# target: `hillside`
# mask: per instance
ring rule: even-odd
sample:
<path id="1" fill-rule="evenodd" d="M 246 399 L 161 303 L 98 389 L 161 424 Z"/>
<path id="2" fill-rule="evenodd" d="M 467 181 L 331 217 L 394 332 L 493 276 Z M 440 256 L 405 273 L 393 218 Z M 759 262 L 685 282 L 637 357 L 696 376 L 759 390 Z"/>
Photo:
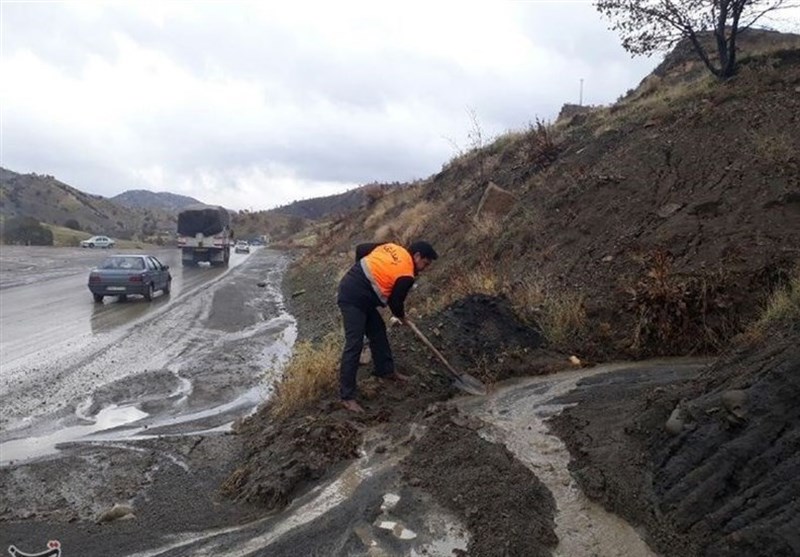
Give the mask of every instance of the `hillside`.
<path id="1" fill-rule="evenodd" d="M 364 241 L 428 239 L 440 255 L 409 300 L 409 314 L 456 364 L 489 384 L 514 376 L 546 374 L 565 367 L 571 354 L 583 363 L 657 356 L 709 355 L 719 358 L 698 377 L 655 387 L 613 384 L 594 397 L 576 395 L 566 402 L 577 403 L 552 424 L 573 455 L 570 470 L 588 495 L 643 530 L 651 547 L 661 555 L 794 555 L 800 550 L 797 469 L 800 417 L 791 401 L 797 398 L 797 327 L 800 311 L 800 39 L 786 35 L 773 47 L 756 42 L 752 54 L 742 53 L 740 75 L 724 83 L 694 72 L 692 64 L 671 62 L 613 105 L 504 135 L 448 163 L 441 173 L 407 187 L 382 191 L 369 204 L 321 229 L 316 245 L 291 267 L 286 286 L 291 311 L 297 318 L 303 344 L 274 401 L 240 427 L 249 457 L 222 487 L 228 495 L 280 509 L 339 462 L 354 458 L 364 439 L 379 430 L 399 446 L 412 445 L 403 479 L 412 489 L 422 487 L 471 528 L 470 555 L 546 555 L 555 541 L 545 527 L 549 506 L 539 493 L 541 515 L 518 515 L 518 488 L 535 494 L 532 478 L 516 481 L 518 471 L 496 445 L 479 441 L 478 426 L 433 404 L 454 396 L 431 370 L 433 365 L 405 328 L 391 334 L 397 365 L 414 380 L 401 390 L 364 381 L 364 415 L 355 417 L 337 409 L 335 390 L 340 328 L 335 293 L 338 279 L 352 263 L 354 245 Z M 492 491 L 476 495 L 474 480 Z M 317 397 L 295 395 L 304 386 Z M 679 427 L 664 430 L 673 415 Z"/>
<path id="2" fill-rule="evenodd" d="M 175 194 L 168 192 L 154 192 L 147 190 L 129 190 L 110 198 L 110 201 L 123 206 L 132 208 L 149 209 L 156 209 L 165 211 L 171 214 L 175 214 L 187 206 L 200 203 L 202 202 L 192 197 Z"/>
<path id="3" fill-rule="evenodd" d="M 713 353 L 741 330 L 776 284 L 783 282 L 800 254 L 800 188 L 798 184 L 800 143 L 798 79 L 798 50 L 781 50 L 769 56 L 744 60 L 741 75 L 727 84 L 704 77 L 677 87 L 660 86 L 649 78 L 630 99 L 555 124 L 499 137 L 491 144 L 453 161 L 432 178 L 381 200 L 333 226 L 319 245 L 319 255 L 349 253 L 359 241 L 394 239 L 403 243 L 420 236 L 432 241 L 443 256 L 425 281 L 429 288 L 444 293 L 465 282 L 514 297 L 534 322 L 561 304 L 573 304 L 585 318 L 571 325 L 568 347 L 591 357 Z M 478 210 L 484 195 L 489 197 L 479 215 Z M 487 187 L 491 182 L 507 193 Z"/>
<path id="4" fill-rule="evenodd" d="M 61 226 L 72 220 L 76 221 L 82 231 L 92 234 L 105 234 L 121 239 L 129 239 L 175 230 L 175 214 L 158 208 L 149 209 L 126 207 L 104 197 L 85 193 L 48 175 L 30 174 L 19 174 L 6 169 L 0 169 L 0 215 L 7 217 L 29 216 L 43 223 Z"/>
<path id="5" fill-rule="evenodd" d="M 368 184 L 340 194 L 298 201 L 273 209 L 261 211 L 242 211 L 234 216 L 234 226 L 240 237 L 255 237 L 265 234 L 270 236 L 273 241 L 282 242 L 294 238 L 294 245 L 306 245 L 310 241 L 315 241 L 318 232 L 325 229 L 332 222 L 341 221 L 353 212 L 370 206 L 388 190 L 400 188 L 400 184 Z"/>

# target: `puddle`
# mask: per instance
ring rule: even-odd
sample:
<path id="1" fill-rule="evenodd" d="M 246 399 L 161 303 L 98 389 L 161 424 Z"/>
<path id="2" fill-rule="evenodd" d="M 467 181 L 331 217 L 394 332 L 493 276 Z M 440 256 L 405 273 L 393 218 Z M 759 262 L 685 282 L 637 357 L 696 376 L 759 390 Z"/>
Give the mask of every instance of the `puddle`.
<path id="1" fill-rule="evenodd" d="M 101 409 L 94 418 L 94 423 L 85 425 L 73 426 L 61 429 L 48 435 L 11 440 L 0 444 L 0 466 L 50 455 L 58 452 L 57 445 L 82 440 L 95 433 L 107 430 L 117 429 L 136 422 L 149 415 L 132 405 L 119 406 L 111 405 Z"/>
<path id="2" fill-rule="evenodd" d="M 610 372 L 635 368 L 647 373 L 650 365 L 654 374 L 664 369 L 664 361 L 651 363 L 615 364 L 519 381 L 501 387 L 487 396 L 463 398 L 455 403 L 465 411 L 481 419 L 489 426 L 480 431 L 481 436 L 491 442 L 502 443 L 546 485 L 556 501 L 557 509 L 555 530 L 560 542 L 553 552 L 554 557 L 569 557 L 601 555 L 611 557 L 648 557 L 655 556 L 631 525 L 588 499 L 573 480 L 568 469 L 570 457 L 566 447 L 559 438 L 551 434 L 544 421 L 564 409 L 565 405 L 552 403 L 555 399 L 573 390 L 581 379 Z"/>

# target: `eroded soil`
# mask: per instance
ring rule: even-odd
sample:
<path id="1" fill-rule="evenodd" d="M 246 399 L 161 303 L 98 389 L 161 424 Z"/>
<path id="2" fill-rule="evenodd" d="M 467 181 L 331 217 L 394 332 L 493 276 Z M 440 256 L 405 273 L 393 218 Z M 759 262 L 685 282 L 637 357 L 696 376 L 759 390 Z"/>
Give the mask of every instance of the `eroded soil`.
<path id="1" fill-rule="evenodd" d="M 646 526 L 653 546 L 664 555 L 798 555 L 800 549 L 800 413 L 797 402 L 800 391 L 800 329 L 796 324 L 772 331 L 767 338 L 726 354 L 697 378 L 615 397 L 621 387 L 593 389 L 575 393 L 571 399 L 582 402 L 553 419 L 554 430 L 565 440 L 573 457 L 571 469 L 587 493 L 618 514 Z M 677 406 L 681 414 L 682 428 L 676 435 L 666 432 L 664 425 Z"/>
<path id="2" fill-rule="evenodd" d="M 389 332 L 398 369 L 413 377 L 407 385 L 383 381 L 370 376 L 370 366 L 362 366 L 359 375 L 359 399 L 366 411 L 362 416 L 340 409 L 335 391 L 309 408 L 301 409 L 294 415 L 278 421 L 265 409 L 244 423 L 240 431 L 247 440 L 248 460 L 227 480 L 223 491 L 232 497 L 276 509 L 284 506 L 341 461 L 357 457 L 365 430 L 378 427 L 387 432 L 387 443 L 407 443 L 410 455 L 402 461 L 402 478 L 412 490 L 423 491 L 469 526 L 471 537 L 467 552 L 473 555 L 546 555 L 557 542 L 553 529 L 554 504 L 551 496 L 529 469 L 513 458 L 504 446 L 485 441 L 463 419 L 436 403 L 463 395 L 454 388 L 440 363 L 407 327 L 394 327 Z M 566 357 L 544 350 L 539 332 L 518 322 L 505 299 L 471 295 L 429 318 L 415 321 L 419 327 L 455 366 L 490 384 L 515 375 L 545 373 L 566 365 Z M 318 337 L 330 331 L 330 320 L 316 319 L 316 298 L 332 291 L 333 283 L 324 273 L 306 273 L 291 276 L 286 288 L 315 293 L 292 298 L 291 308 L 305 337 Z M 425 433 L 409 437 L 412 428 L 418 428 Z"/>

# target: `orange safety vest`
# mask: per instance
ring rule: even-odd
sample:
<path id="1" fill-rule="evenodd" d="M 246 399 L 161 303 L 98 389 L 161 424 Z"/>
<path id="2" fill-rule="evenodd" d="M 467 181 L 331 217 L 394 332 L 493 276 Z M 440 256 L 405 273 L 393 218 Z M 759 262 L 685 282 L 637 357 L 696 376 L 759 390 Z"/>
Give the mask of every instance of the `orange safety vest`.
<path id="1" fill-rule="evenodd" d="M 386 304 L 397 279 L 403 276 L 409 276 L 414 277 L 414 263 L 411 254 L 404 248 L 396 244 L 386 243 L 378 246 L 371 252 L 360 260 L 360 265 L 369 281 L 382 303 Z"/>

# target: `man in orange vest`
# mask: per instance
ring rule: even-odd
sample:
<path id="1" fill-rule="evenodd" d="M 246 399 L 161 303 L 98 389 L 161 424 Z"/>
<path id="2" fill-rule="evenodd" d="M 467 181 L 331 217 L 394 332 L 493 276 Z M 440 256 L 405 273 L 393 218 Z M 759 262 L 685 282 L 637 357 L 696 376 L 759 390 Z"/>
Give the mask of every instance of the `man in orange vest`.
<path id="1" fill-rule="evenodd" d="M 374 375 L 397 381 L 407 381 L 408 377 L 396 371 L 386 332 L 386 326 L 377 308 L 388 305 L 393 317 L 403 323 L 405 319 L 405 300 L 414 283 L 416 275 L 428 267 L 438 256 L 433 247 L 426 241 L 416 241 L 407 248 L 391 243 L 370 243 L 358 245 L 356 249 L 356 262 L 340 281 L 337 302 L 343 317 L 345 339 L 340 368 L 340 395 L 343 407 L 354 412 L 364 412 L 362 408 L 355 399 L 357 390 L 356 381 L 359 359 L 363 346 L 363 337 L 367 336 L 374 366 Z"/>

